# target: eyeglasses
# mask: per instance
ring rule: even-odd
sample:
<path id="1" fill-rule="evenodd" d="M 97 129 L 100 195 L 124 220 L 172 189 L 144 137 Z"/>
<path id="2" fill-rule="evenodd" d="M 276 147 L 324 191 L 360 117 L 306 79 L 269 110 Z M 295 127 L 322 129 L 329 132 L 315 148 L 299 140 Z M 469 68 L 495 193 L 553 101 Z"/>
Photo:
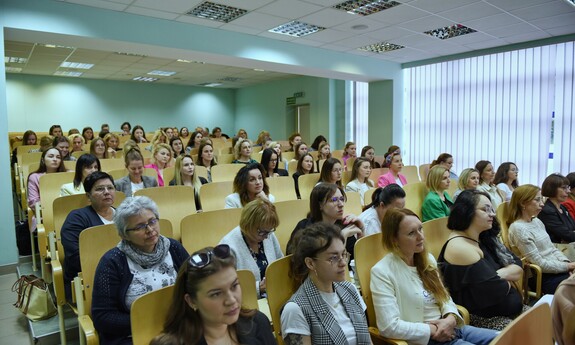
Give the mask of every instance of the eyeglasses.
<path id="1" fill-rule="evenodd" d="M 493 207 L 489 205 L 484 206 L 486 207 L 480 208 L 476 208 L 479 210 L 481 210 L 489 214 L 494 214 L 496 213 Z"/>
<path id="2" fill-rule="evenodd" d="M 277 230 L 276 229 L 264 230 L 258 229 L 257 235 L 261 237 L 265 237 L 272 233 L 273 233 Z"/>
<path id="3" fill-rule="evenodd" d="M 92 191 L 96 193 L 102 193 L 115 191 L 115 187 L 112 185 L 108 185 L 110 186 L 99 186 L 93 189 Z"/>
<path id="4" fill-rule="evenodd" d="M 564 185 L 566 186 L 564 186 L 559 187 L 565 190 L 568 191 L 572 190 L 570 189 L 572 188 L 568 185 Z"/>
<path id="5" fill-rule="evenodd" d="M 215 256 L 222 259 L 228 258 L 230 255 L 230 247 L 225 244 L 220 244 L 213 248 L 212 250 L 205 252 L 194 254 L 190 257 L 188 261 L 189 265 L 195 268 L 200 269 L 204 268 L 212 262 L 212 257 Z"/>
<path id="6" fill-rule="evenodd" d="M 314 258 L 314 259 L 328 262 L 333 266 L 338 264 L 343 261 L 343 262 L 347 264 L 349 260 L 350 256 L 350 253 L 346 251 L 340 255 L 335 254 L 331 256 L 327 259 Z"/>
<path id="7" fill-rule="evenodd" d="M 345 197 L 341 196 L 342 197 L 335 197 L 335 196 L 327 200 L 333 203 L 337 203 L 338 201 L 344 203 L 346 202 Z"/>
<path id="8" fill-rule="evenodd" d="M 145 231 L 149 228 L 153 230 L 153 227 L 157 225 L 159 221 L 159 219 L 154 217 L 155 218 L 150 219 L 147 223 L 140 224 L 134 227 L 135 228 L 126 229 L 126 232 L 132 232 L 130 231 L 137 232 Z"/>

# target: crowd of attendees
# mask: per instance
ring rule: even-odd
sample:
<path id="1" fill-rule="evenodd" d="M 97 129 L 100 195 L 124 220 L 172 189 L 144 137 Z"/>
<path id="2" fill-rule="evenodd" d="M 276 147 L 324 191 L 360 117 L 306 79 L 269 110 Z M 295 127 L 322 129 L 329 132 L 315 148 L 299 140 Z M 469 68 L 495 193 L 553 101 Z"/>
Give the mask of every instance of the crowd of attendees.
<path id="1" fill-rule="evenodd" d="M 317 174 L 317 183 L 309 196 L 309 214 L 296 225 L 284 251 L 291 256 L 291 277 L 299 287 L 282 310 L 281 331 L 286 344 L 371 344 L 366 317 L 366 306 L 355 286 L 346 281 L 346 266 L 354 257 L 354 242 L 365 236 L 382 233 L 382 245 L 387 254 L 371 269 L 371 286 L 378 328 L 383 336 L 402 339 L 414 344 L 488 344 L 512 320 L 530 307 L 524 305 L 520 281 L 525 277 L 521 257 L 542 268 L 542 293 L 553 295 L 561 286 L 563 301 L 573 287 L 575 227 L 575 173 L 549 175 L 540 186 L 518 184 L 518 166 L 512 162 L 503 162 L 497 169 L 486 159 L 456 174 L 451 153 L 442 153 L 430 163 L 423 177 L 427 192 L 419 210 L 404 209 L 408 196 L 402 187 L 419 181 L 406 180 L 400 146 L 391 146 L 379 162 L 372 146 L 363 146 L 358 157 L 356 143 L 346 142 L 341 159 L 333 157 L 326 137 L 318 135 L 309 147 L 298 132 L 290 135 L 284 148 L 264 129 L 253 144 L 244 128 L 230 137 L 217 127 L 210 133 L 207 128 L 158 128 L 150 139 L 143 128 L 124 122 L 116 134 L 104 123 L 97 135 L 91 127 L 70 130 L 67 137 L 59 125 L 52 126 L 47 136 L 39 138 L 30 129 L 21 136 L 22 145 L 40 145 L 29 152 L 42 152 L 38 169 L 27 176 L 28 207 L 41 203 L 39 181 L 42 175 L 65 171 L 64 161 L 76 160 L 74 179 L 61 187 L 60 195 L 86 194 L 91 205 L 70 212 L 61 230 L 65 251 L 65 277 L 68 294 L 70 281 L 81 271 L 78 246 L 80 231 L 96 225 L 115 223 L 122 242 L 103 256 L 96 270 L 92 312 L 102 344 L 131 344 L 130 305 L 142 294 L 175 283 L 174 301 L 162 335 L 152 341 L 156 344 L 275 344 L 268 319 L 260 312 L 243 308 L 236 268 L 253 271 L 259 298 L 266 298 L 266 267 L 285 254 L 274 233 L 280 221 L 267 180 L 288 175 L 288 164 L 296 165 L 293 176 L 297 198 L 302 198 L 299 182 L 301 175 Z M 142 188 L 182 185 L 193 187 L 197 213 L 202 211 L 199 193 L 203 185 L 212 182 L 211 168 L 219 163 L 214 140 L 231 140 L 232 164 L 242 164 L 233 181 L 233 192 L 222 201 L 226 208 L 242 208 L 240 223 L 218 243 L 189 255 L 180 243 L 161 235 L 158 208 L 152 199 L 132 195 Z M 421 223 L 447 216 L 446 240 L 437 258 L 427 251 Z M 127 175 L 115 180 L 100 168 L 103 159 L 123 159 Z M 343 214 L 348 192 L 359 193 L 364 212 L 358 215 Z M 471 325 L 464 325 L 455 303 L 466 307 L 471 315 Z M 117 209 L 113 207 L 116 190 L 128 196 Z M 500 205 L 508 207 L 502 225 L 495 214 Z M 164 170 L 174 166 L 174 179 L 164 180 Z M 371 179 L 373 169 L 388 168 L 375 181 Z M 508 229 L 509 246 L 501 240 L 502 229 Z M 156 170 L 156 177 L 144 176 L 145 167 Z M 207 178 L 198 175 L 196 167 L 206 167 Z M 349 181 L 344 186 L 343 171 L 351 171 Z M 364 202 L 365 193 L 373 189 L 371 202 Z M 281 155 L 293 151 L 293 164 Z M 142 150 L 152 153 L 147 165 Z M 459 187 L 450 195 L 450 184 Z M 534 289 L 534 277 L 526 283 Z"/>

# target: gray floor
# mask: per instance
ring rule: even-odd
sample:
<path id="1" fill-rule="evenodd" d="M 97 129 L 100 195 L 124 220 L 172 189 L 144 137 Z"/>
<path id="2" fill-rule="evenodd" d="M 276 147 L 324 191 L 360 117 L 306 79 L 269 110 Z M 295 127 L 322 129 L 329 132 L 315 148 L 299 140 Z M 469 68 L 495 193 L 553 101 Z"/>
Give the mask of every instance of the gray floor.
<path id="1" fill-rule="evenodd" d="M 24 315 L 13 306 L 13 304 L 16 300 L 16 294 L 11 291 L 12 286 L 17 278 L 17 273 L 10 273 L 12 274 L 0 275 L 0 344 L 13 345 L 33 345 L 28 327 L 28 321 Z"/>

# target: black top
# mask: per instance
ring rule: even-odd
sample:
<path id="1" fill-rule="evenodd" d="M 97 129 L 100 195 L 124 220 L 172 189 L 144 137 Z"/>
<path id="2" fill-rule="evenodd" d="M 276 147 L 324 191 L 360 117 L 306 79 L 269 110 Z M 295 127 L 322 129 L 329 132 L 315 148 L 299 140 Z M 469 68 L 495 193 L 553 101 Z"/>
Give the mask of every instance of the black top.
<path id="1" fill-rule="evenodd" d="M 252 317 L 240 317 L 236 323 L 237 329 L 238 342 L 243 345 L 273 345 L 277 344 L 276 340 L 272 332 L 269 319 L 260 311 L 256 311 L 256 314 Z M 207 343 L 203 337 L 198 343 L 198 345 L 207 345 Z"/>
<path id="2" fill-rule="evenodd" d="M 538 217 L 543 223 L 550 238 L 553 243 L 566 243 L 575 242 L 575 221 L 569 214 L 566 208 L 562 205 L 560 205 L 562 212 L 561 214 L 551 200 L 548 199 Z"/>
<path id="3" fill-rule="evenodd" d="M 295 172 L 292 176 L 294 180 L 295 189 L 297 198 L 300 199 L 301 199 L 298 182 L 299 176 L 303 175 L 302 174 L 298 172 Z"/>
<path id="4" fill-rule="evenodd" d="M 201 211 L 203 209 L 202 208 L 199 196 L 199 191 L 195 190 L 194 191 L 194 197 L 197 211 Z M 199 176 L 199 179 L 202 185 L 205 184 L 209 183 L 208 182 L 204 177 Z M 176 185 L 176 181 L 175 178 L 169 182 L 169 186 L 174 186 Z"/>
<path id="5" fill-rule="evenodd" d="M 449 291 L 454 302 L 467 308 L 471 314 L 485 317 L 504 316 L 515 316 L 522 312 L 522 296 L 515 288 L 511 287 L 507 281 L 498 276 L 496 271 L 502 267 L 497 262 L 492 252 L 483 244 L 479 243 L 479 247 L 484 252 L 484 258 L 471 265 L 465 266 L 451 264 L 445 260 L 444 255 L 445 249 L 452 238 L 445 243 L 438 258 L 438 265 L 442 273 L 445 284 Z M 521 261 L 514 255 L 515 263 L 521 267 Z"/>

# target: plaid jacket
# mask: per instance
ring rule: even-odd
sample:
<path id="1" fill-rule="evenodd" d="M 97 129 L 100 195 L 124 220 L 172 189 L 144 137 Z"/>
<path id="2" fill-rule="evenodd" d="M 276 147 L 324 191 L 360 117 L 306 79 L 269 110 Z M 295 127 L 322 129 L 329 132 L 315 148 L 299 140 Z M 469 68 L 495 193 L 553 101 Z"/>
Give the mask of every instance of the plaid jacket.
<path id="1" fill-rule="evenodd" d="M 314 284 L 308 277 L 292 297 L 290 301 L 296 303 L 301 309 L 310 327 L 312 344 L 317 345 L 347 345 L 348 343 L 345 335 L 340 327 Z M 366 317 L 364 311 L 362 310 L 360 298 L 356 291 L 348 281 L 334 283 L 334 289 L 340 298 L 345 309 L 356 331 L 357 341 L 357 345 L 371 344 Z"/>

